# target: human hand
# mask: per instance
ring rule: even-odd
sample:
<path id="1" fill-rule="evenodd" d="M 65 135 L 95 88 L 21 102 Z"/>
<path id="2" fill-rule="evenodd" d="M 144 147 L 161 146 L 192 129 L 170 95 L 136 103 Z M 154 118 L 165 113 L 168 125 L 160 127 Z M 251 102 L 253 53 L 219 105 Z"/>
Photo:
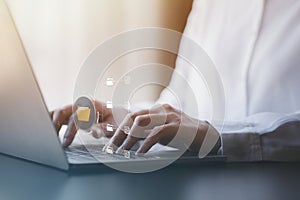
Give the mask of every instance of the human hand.
<path id="1" fill-rule="evenodd" d="M 58 134 L 63 125 L 67 125 L 68 126 L 66 131 L 64 135 L 63 144 L 64 147 L 68 147 L 73 141 L 78 130 L 74 121 L 75 113 L 73 113 L 73 107 L 74 106 L 70 105 L 63 108 L 55 110 L 51 112 L 50 113 L 51 118 L 56 129 L 56 130 Z M 108 124 L 115 126 L 116 126 L 116 122 L 111 109 L 105 107 L 107 106 L 100 102 L 96 101 L 95 100 L 94 104 L 96 112 L 99 112 L 100 115 L 99 120 L 96 125 L 95 125 L 91 128 L 92 134 L 94 137 L 98 137 L 102 134 L 107 137 L 112 137 L 115 131 L 108 131 L 106 127 L 107 127 Z M 119 117 L 125 118 L 124 117 L 129 112 L 123 108 L 119 107 L 121 108 L 113 108 L 116 110 L 113 112 L 117 112 Z"/>
<path id="2" fill-rule="evenodd" d="M 117 153 L 122 151 L 131 149 L 139 140 L 144 139 L 143 143 L 137 151 L 137 153 L 146 153 L 156 143 L 173 146 L 180 149 L 184 148 L 194 152 L 199 152 L 201 146 L 207 133 L 219 137 L 219 133 L 208 123 L 193 118 L 169 105 L 165 104 L 166 105 L 158 105 L 149 110 L 144 110 L 131 114 L 127 115 L 109 142 L 104 149 L 110 148 L 117 152 Z M 211 153 L 216 153 L 220 147 L 220 138 L 213 148 Z M 174 138 L 176 137 L 176 141 L 173 141 Z M 126 133 L 126 129 L 130 131 Z"/>

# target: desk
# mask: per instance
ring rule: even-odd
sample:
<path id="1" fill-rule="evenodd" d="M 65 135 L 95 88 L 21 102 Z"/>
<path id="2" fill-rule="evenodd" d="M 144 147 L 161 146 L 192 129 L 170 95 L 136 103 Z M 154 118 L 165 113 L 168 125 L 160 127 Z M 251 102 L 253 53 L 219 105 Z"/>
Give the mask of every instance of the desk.
<path id="1" fill-rule="evenodd" d="M 264 199 L 276 200 L 277 199 L 300 199 L 300 163 L 247 163 L 225 164 L 209 164 L 189 166 L 185 165 L 171 166 L 159 171 L 145 174 L 130 174 L 119 172 L 109 169 L 103 171 L 99 170 L 94 170 L 93 172 L 83 171 L 77 171 L 68 173 L 51 168 L 1 155 L 0 156 L 0 200 L 32 200 L 36 199 L 41 200 L 46 200 L 50 199 L 59 200 L 67 199 L 74 200 L 97 199 L 115 199 L 119 200 L 134 199 L 160 199 L 171 200 L 182 199 L 186 200 L 213 199 L 240 199 L 247 199 L 251 200 Z"/>

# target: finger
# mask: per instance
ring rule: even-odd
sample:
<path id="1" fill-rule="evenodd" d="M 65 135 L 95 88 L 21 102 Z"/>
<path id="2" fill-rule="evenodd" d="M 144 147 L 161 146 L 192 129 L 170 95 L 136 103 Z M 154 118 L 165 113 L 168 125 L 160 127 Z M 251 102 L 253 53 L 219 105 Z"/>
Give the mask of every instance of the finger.
<path id="1" fill-rule="evenodd" d="M 118 154 L 118 151 L 123 150 L 130 150 L 140 139 L 135 137 L 129 136 L 128 136 L 124 142 L 119 148 L 117 152 Z"/>
<path id="2" fill-rule="evenodd" d="M 136 111 L 138 112 L 133 113 L 130 115 L 129 115 L 133 122 L 137 116 L 149 114 L 150 112 L 150 110 L 139 110 L 141 111 Z"/>
<path id="3" fill-rule="evenodd" d="M 137 151 L 136 153 L 139 154 L 143 154 L 149 151 L 151 147 L 160 141 L 169 130 L 171 126 L 169 125 L 161 125 L 163 126 L 158 126 L 156 127 L 150 132 L 149 137 L 146 138 L 140 147 Z"/>
<path id="4" fill-rule="evenodd" d="M 105 147 L 105 151 L 108 147 L 111 150 L 116 151 L 119 147 L 125 140 L 127 136 L 128 135 L 123 132 L 123 131 L 118 129 L 116 132 Z"/>
<path id="5" fill-rule="evenodd" d="M 165 113 L 172 110 L 172 107 L 170 105 L 166 104 L 158 104 L 154 105 L 150 110 L 150 113 Z"/>
<path id="6" fill-rule="evenodd" d="M 167 124 L 167 115 L 165 114 L 148 114 L 144 115 L 141 115 L 136 117 L 133 124 L 131 129 L 129 135 L 138 138 L 145 138 L 149 135 L 144 131 L 147 130 L 152 129 L 157 126 L 164 125 L 166 122 Z"/>
<path id="7" fill-rule="evenodd" d="M 98 139 L 105 136 L 105 135 L 102 129 L 98 127 L 100 126 L 97 125 L 95 125 L 91 127 L 91 134 L 94 138 Z"/>
<path id="8" fill-rule="evenodd" d="M 125 133 L 124 130 L 130 130 L 131 127 L 136 117 L 142 114 L 150 113 L 149 112 L 149 110 L 141 110 L 141 111 L 131 114 L 126 115 L 125 119 L 123 120 L 113 136 L 109 142 L 104 149 L 105 149 L 108 147 L 111 149 L 115 150 L 121 146 L 125 140 L 127 136 L 128 133 Z"/>
<path id="9" fill-rule="evenodd" d="M 120 125 L 111 139 L 108 144 L 107 147 L 113 148 L 115 150 L 123 143 L 127 136 L 127 135 L 124 131 L 124 127 L 131 127 L 133 123 L 132 116 L 131 114 L 128 114 Z"/>
<path id="10" fill-rule="evenodd" d="M 103 122 L 105 119 L 106 118 L 111 114 L 111 109 L 106 108 L 106 107 L 103 103 L 98 101 L 94 101 L 95 109 L 97 113 L 98 111 L 99 115 L 99 122 Z"/>
<path id="11" fill-rule="evenodd" d="M 53 123 L 57 132 L 58 133 L 62 126 L 63 125 L 68 123 L 69 119 L 72 114 L 72 106 L 69 106 L 63 109 L 57 110 L 53 112 L 53 118 L 52 116 Z"/>
<path id="12" fill-rule="evenodd" d="M 68 127 L 64 136 L 63 145 L 64 147 L 68 147 L 73 141 L 77 132 L 77 130 L 74 119 L 74 114 L 70 119 L 68 125 Z"/>
<path id="13" fill-rule="evenodd" d="M 113 144 L 119 146 L 123 143 L 125 138 L 126 138 L 129 133 L 128 131 L 132 131 L 130 130 L 136 119 L 137 118 L 141 115 L 144 115 L 149 113 L 149 110 L 142 110 L 132 114 L 128 114 L 120 125 L 112 139 Z M 127 132 L 124 131 L 127 130 Z"/>

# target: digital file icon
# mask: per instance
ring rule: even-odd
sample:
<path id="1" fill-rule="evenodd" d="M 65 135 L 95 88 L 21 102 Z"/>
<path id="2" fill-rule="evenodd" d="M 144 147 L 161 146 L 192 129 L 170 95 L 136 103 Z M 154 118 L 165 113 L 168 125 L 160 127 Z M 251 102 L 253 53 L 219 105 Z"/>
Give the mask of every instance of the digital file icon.
<path id="1" fill-rule="evenodd" d="M 112 101 L 107 101 L 106 103 L 106 107 L 109 108 L 113 108 L 113 104 Z"/>
<path id="2" fill-rule="evenodd" d="M 107 78 L 106 81 L 106 85 L 109 86 L 113 86 L 114 84 L 114 79 L 112 78 Z"/>
<path id="3" fill-rule="evenodd" d="M 78 120 L 84 122 L 89 122 L 90 120 L 91 109 L 88 107 L 84 107 L 78 106 L 76 112 Z"/>
<path id="4" fill-rule="evenodd" d="M 97 117 L 94 104 L 92 99 L 88 97 L 84 96 L 82 96 L 78 98 L 74 104 L 73 108 L 75 116 L 74 119 L 76 125 L 78 129 L 85 130 L 90 130 L 90 129 L 96 122 Z"/>
<path id="5" fill-rule="evenodd" d="M 131 80 L 130 76 L 124 76 L 121 80 L 117 81 L 113 79 L 115 78 L 110 77 L 106 78 L 106 83 L 105 81 L 106 86 L 112 86 L 116 84 L 117 83 L 124 83 L 125 85 L 129 85 L 131 81 Z"/>
<path id="6" fill-rule="evenodd" d="M 113 125 L 109 124 L 107 124 L 106 128 L 108 132 L 113 132 Z"/>

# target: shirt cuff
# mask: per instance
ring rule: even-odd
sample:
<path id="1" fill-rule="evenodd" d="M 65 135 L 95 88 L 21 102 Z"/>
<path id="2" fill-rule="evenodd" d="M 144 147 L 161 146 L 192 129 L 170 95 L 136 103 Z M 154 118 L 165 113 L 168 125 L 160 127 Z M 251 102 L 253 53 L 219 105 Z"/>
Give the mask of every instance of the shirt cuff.
<path id="1" fill-rule="evenodd" d="M 224 133 L 222 134 L 221 135 L 221 143 L 222 145 L 221 150 L 223 154 L 223 155 L 227 156 L 227 160 L 230 161 L 234 162 L 239 161 L 261 161 L 262 159 L 262 149 L 260 135 L 255 133 Z"/>
<path id="2" fill-rule="evenodd" d="M 259 113 L 235 122 L 226 122 L 224 127 L 221 122 L 215 122 L 214 125 L 221 134 L 221 148 L 218 152 L 228 157 L 228 161 L 261 161 L 270 158 L 265 156 L 265 151 L 268 150 L 270 145 L 264 145 L 268 139 L 263 140 L 265 133 L 269 133 L 274 131 L 280 126 L 288 122 L 293 121 L 300 119 L 299 113 L 290 114 L 290 115 L 275 113 Z"/>

